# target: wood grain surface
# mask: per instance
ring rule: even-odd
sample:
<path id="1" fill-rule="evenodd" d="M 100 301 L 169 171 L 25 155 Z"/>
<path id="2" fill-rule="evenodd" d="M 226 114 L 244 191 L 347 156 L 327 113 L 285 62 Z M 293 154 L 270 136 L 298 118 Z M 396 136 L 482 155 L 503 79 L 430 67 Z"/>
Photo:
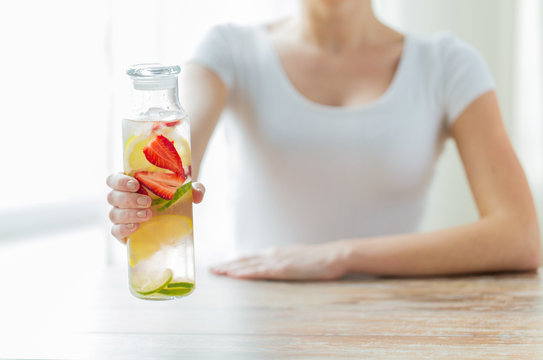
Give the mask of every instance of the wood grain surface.
<path id="1" fill-rule="evenodd" d="M 539 274 L 509 274 L 429 279 L 353 278 L 335 282 L 295 282 L 245 281 L 213 276 L 203 269 L 198 269 L 196 291 L 187 298 L 173 301 L 146 301 L 134 298 L 128 292 L 125 268 L 90 269 L 88 274 L 75 271 L 72 279 L 64 266 L 52 273 L 52 265 L 33 268 L 31 276 L 34 281 L 24 283 L 11 271 L 23 258 L 12 253 L 0 266 L 11 292 L 2 294 L 0 313 L 0 358 L 61 359 L 390 359 L 543 359 L 543 282 Z M 71 263 L 69 269 L 77 269 L 77 263 Z"/>
<path id="2" fill-rule="evenodd" d="M 196 293 L 182 300 L 156 303 L 134 299 L 128 293 L 122 271 L 110 270 L 103 279 L 103 291 L 96 293 L 97 297 L 90 309 L 94 320 L 89 328 L 80 330 L 92 358 L 163 359 L 169 358 L 218 359 L 305 359 L 328 358 L 433 359 L 543 359 L 543 292 L 541 279 L 533 274 L 424 279 L 353 279 L 328 283 L 298 283 L 245 281 L 216 277 L 200 270 Z"/>

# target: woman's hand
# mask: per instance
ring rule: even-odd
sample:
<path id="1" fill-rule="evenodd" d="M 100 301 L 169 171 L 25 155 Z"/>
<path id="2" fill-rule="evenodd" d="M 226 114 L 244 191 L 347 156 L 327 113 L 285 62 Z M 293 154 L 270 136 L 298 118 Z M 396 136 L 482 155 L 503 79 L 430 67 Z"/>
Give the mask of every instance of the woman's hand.
<path id="1" fill-rule="evenodd" d="M 109 214 L 110 219 L 113 223 L 111 230 L 113 236 L 123 243 L 126 243 L 126 237 L 136 231 L 141 223 L 151 218 L 152 214 L 150 209 L 151 199 L 149 196 L 137 193 L 140 185 L 138 181 L 134 178 L 120 173 L 109 175 L 106 181 L 107 185 L 113 190 L 108 193 L 107 200 L 113 207 Z M 199 182 L 192 182 L 193 203 L 200 203 L 203 199 L 205 191 L 205 187 Z"/>
<path id="2" fill-rule="evenodd" d="M 246 279 L 304 280 L 331 280 L 340 278 L 347 274 L 342 259 L 347 250 L 339 243 L 326 243 L 315 245 L 293 245 L 276 247 L 262 254 L 245 257 L 212 267 L 211 270 L 214 274 Z"/>

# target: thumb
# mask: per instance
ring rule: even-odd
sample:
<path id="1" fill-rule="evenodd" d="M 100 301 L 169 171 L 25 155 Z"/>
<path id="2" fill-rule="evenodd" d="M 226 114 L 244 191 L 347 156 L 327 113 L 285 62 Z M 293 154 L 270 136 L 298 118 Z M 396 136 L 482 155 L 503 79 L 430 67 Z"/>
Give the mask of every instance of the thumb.
<path id="1" fill-rule="evenodd" d="M 193 181 L 192 186 L 193 203 L 197 204 L 202 202 L 204 197 L 205 191 L 205 187 L 202 183 L 198 182 L 194 182 Z"/>

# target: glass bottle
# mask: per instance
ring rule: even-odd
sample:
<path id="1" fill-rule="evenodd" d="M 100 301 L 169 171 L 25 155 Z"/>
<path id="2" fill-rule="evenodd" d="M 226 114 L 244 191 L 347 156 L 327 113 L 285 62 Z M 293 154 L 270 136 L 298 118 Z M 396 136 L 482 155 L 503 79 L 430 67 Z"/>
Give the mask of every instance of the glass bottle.
<path id="1" fill-rule="evenodd" d="M 122 122 L 124 153 L 124 173 L 135 178 L 140 182 L 139 192 L 148 195 L 152 198 L 151 210 L 153 215 L 149 220 L 141 223 L 136 231 L 128 237 L 127 244 L 129 271 L 129 287 L 132 294 L 138 298 L 158 300 L 172 299 L 190 294 L 194 289 L 195 281 L 192 212 L 191 153 L 190 140 L 190 120 L 179 104 L 177 77 L 180 71 L 180 66 L 166 66 L 159 64 L 139 64 L 131 67 L 126 71 L 133 81 L 132 111 Z"/>

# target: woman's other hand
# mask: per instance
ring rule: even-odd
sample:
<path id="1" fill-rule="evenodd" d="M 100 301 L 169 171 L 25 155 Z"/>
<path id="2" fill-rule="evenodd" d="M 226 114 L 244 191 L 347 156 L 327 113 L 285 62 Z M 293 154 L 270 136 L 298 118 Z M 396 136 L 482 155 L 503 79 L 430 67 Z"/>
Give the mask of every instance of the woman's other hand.
<path id="1" fill-rule="evenodd" d="M 276 247 L 262 254 L 245 257 L 212 267 L 211 270 L 214 274 L 246 279 L 304 280 L 331 280 L 340 278 L 347 274 L 342 262 L 343 255 L 347 250 L 338 243 L 326 243 L 315 245 L 293 245 Z"/>
<path id="2" fill-rule="evenodd" d="M 119 173 L 108 176 L 106 183 L 113 190 L 108 193 L 107 200 L 113 207 L 108 215 L 113 224 L 111 231 L 113 236 L 123 243 L 126 243 L 126 237 L 136 231 L 141 223 L 151 218 L 152 214 L 150 209 L 151 201 L 150 197 L 137 192 L 140 186 L 139 182 L 135 178 Z M 199 182 L 192 182 L 193 203 L 198 203 L 202 202 L 206 188 Z"/>

